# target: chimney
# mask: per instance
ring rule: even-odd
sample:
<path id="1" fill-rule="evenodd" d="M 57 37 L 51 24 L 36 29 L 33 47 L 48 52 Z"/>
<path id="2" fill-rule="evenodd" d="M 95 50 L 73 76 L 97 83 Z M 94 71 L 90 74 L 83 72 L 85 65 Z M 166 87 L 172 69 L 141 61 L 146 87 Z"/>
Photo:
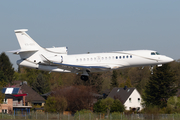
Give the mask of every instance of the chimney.
<path id="1" fill-rule="evenodd" d="M 127 88 L 127 86 L 124 86 L 124 90 L 128 89 Z"/>

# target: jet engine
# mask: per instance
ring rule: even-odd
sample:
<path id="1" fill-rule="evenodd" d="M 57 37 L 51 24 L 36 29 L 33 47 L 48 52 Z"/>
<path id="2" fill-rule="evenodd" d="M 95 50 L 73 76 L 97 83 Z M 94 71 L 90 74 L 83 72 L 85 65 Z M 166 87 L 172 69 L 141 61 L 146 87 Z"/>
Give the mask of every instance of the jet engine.
<path id="1" fill-rule="evenodd" d="M 66 47 L 55 47 L 51 48 L 47 48 L 45 49 L 55 53 L 63 54 L 67 54 L 68 50 L 68 48 Z"/>
<path id="2" fill-rule="evenodd" d="M 90 78 L 86 75 L 81 75 L 81 80 L 86 81 Z"/>

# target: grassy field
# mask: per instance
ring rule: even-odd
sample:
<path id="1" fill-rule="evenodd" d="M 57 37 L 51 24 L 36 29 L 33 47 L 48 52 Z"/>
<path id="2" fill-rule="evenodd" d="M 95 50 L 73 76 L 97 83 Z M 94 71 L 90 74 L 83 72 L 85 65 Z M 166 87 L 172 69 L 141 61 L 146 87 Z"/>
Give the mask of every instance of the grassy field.
<path id="1" fill-rule="evenodd" d="M 159 114 L 155 115 L 151 114 L 132 114 L 124 115 L 120 113 L 113 113 L 108 116 L 106 116 L 103 114 L 97 114 L 93 113 L 74 115 L 65 115 L 53 113 L 32 113 L 28 115 L 19 113 L 19 114 L 14 115 L 4 114 L 0 114 L 0 119 L 3 120 L 10 120 L 14 119 L 19 120 L 180 120 L 180 114 Z"/>

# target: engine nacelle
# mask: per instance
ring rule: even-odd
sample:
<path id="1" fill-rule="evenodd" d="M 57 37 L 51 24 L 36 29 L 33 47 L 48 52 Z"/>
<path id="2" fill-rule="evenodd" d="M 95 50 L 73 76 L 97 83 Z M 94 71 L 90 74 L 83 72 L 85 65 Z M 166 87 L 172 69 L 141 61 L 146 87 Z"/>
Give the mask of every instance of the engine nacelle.
<path id="1" fill-rule="evenodd" d="M 87 75 L 81 75 L 81 80 L 87 81 L 89 78 Z"/>
<path id="2" fill-rule="evenodd" d="M 52 48 L 47 48 L 45 49 L 51 52 L 62 54 L 67 54 L 68 50 L 67 47 L 56 47 Z"/>

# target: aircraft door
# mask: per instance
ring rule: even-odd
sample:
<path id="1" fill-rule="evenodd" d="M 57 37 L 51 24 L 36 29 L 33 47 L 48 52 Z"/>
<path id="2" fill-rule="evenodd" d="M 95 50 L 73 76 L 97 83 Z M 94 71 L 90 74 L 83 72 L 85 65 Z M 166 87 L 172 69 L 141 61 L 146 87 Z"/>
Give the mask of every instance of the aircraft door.
<path id="1" fill-rule="evenodd" d="M 61 64 L 63 61 L 63 56 L 61 56 Z"/>
<path id="2" fill-rule="evenodd" d="M 101 62 L 101 57 L 99 56 L 97 56 L 97 62 Z"/>

